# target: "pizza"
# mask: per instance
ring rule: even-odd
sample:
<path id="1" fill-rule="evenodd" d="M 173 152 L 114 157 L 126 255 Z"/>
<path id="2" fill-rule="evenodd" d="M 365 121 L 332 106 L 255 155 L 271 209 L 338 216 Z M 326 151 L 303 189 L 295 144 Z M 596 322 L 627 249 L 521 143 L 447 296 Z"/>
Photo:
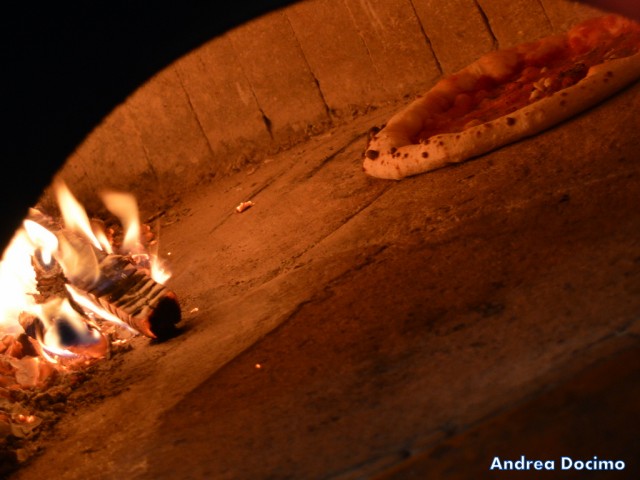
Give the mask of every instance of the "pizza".
<path id="1" fill-rule="evenodd" d="M 371 129 L 364 154 L 363 169 L 370 176 L 387 179 L 400 179 L 468 160 L 547 129 L 601 102 L 640 78 L 640 23 L 615 13 L 589 19 L 578 24 L 565 33 L 546 37 L 512 47 L 492 51 L 455 73 L 443 77 L 428 91 L 391 117 L 384 126 Z"/>

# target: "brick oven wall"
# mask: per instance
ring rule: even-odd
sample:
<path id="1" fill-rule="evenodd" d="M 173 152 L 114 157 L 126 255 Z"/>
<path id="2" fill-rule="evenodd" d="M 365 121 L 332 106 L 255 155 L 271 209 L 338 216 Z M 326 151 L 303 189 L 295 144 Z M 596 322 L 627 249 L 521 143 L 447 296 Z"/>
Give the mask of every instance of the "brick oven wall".
<path id="1" fill-rule="evenodd" d="M 142 208 L 154 208 L 205 180 L 227 173 L 346 122 L 363 113 L 385 105 L 404 104 L 435 83 L 442 74 L 452 73 L 488 51 L 567 29 L 572 24 L 598 12 L 594 9 L 569 0 L 387 0 L 305 0 L 255 19 L 205 43 L 161 71 L 115 108 L 76 149 L 58 173 L 89 208 L 97 208 L 95 191 L 104 187 L 137 192 Z M 50 200 L 50 194 L 45 191 L 44 200 Z"/>

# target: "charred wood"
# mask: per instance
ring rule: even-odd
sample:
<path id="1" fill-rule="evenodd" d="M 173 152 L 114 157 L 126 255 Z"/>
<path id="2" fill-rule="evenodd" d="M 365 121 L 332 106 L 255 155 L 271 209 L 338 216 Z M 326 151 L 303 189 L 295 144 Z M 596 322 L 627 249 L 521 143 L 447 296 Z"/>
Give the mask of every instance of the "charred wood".
<path id="1" fill-rule="evenodd" d="M 142 270 L 135 266 L 128 257 L 116 254 L 106 254 L 101 257 L 98 264 L 99 277 L 91 282 L 81 278 L 71 280 L 70 284 L 80 290 L 97 305 L 113 314 L 132 328 L 148 337 L 158 339 L 165 339 L 173 335 L 176 330 L 176 325 L 181 319 L 181 312 L 177 297 L 174 293 L 165 286 L 157 282 Z"/>

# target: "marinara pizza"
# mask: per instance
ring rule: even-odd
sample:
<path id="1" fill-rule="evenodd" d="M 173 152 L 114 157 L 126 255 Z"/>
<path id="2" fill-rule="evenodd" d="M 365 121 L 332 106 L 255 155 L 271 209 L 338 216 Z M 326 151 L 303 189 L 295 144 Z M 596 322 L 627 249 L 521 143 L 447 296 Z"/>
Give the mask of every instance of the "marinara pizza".
<path id="1" fill-rule="evenodd" d="M 427 92 L 390 118 L 386 125 L 371 130 L 364 156 L 363 169 L 370 176 L 388 179 L 400 179 L 464 161 L 545 130 L 595 105 L 640 78 L 640 24 L 623 16 L 612 14 L 586 20 L 563 34 L 550 36 L 486 54 L 460 71 L 442 78 Z"/>

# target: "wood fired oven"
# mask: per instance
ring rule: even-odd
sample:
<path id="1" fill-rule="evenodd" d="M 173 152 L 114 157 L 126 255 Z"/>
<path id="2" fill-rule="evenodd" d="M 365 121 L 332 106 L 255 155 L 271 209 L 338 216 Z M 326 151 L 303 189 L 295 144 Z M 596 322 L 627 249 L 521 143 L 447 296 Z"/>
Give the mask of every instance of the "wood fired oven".
<path id="1" fill-rule="evenodd" d="M 499 478 L 510 474 L 489 470 L 495 458 L 553 461 L 603 459 L 626 462 L 611 478 L 624 478 L 640 465 L 637 456 L 640 305 L 640 138 L 637 134 L 640 86 L 636 83 L 595 108 L 541 134 L 464 163 L 397 182 L 366 177 L 360 166 L 368 132 L 436 82 L 487 52 L 559 31 L 603 11 L 572 0 L 306 0 L 295 2 L 241 2 L 230 12 L 202 6 L 100 11 L 98 7 L 24 14 L 34 27 L 16 20 L 9 67 L 17 79 L 9 112 L 15 117 L 6 158 L 19 173 L 6 174 L 5 243 L 32 204 L 55 210 L 50 181 L 61 178 L 96 218 L 107 215 L 97 194 L 104 189 L 132 192 L 139 201 L 143 220 L 157 230 L 161 251 L 175 273 L 168 283 L 181 302 L 180 334 L 162 343 L 136 336 L 129 351 L 101 361 L 58 407 L 56 424 L 33 440 L 38 449 L 9 478 L 254 479 L 316 479 Z"/>

